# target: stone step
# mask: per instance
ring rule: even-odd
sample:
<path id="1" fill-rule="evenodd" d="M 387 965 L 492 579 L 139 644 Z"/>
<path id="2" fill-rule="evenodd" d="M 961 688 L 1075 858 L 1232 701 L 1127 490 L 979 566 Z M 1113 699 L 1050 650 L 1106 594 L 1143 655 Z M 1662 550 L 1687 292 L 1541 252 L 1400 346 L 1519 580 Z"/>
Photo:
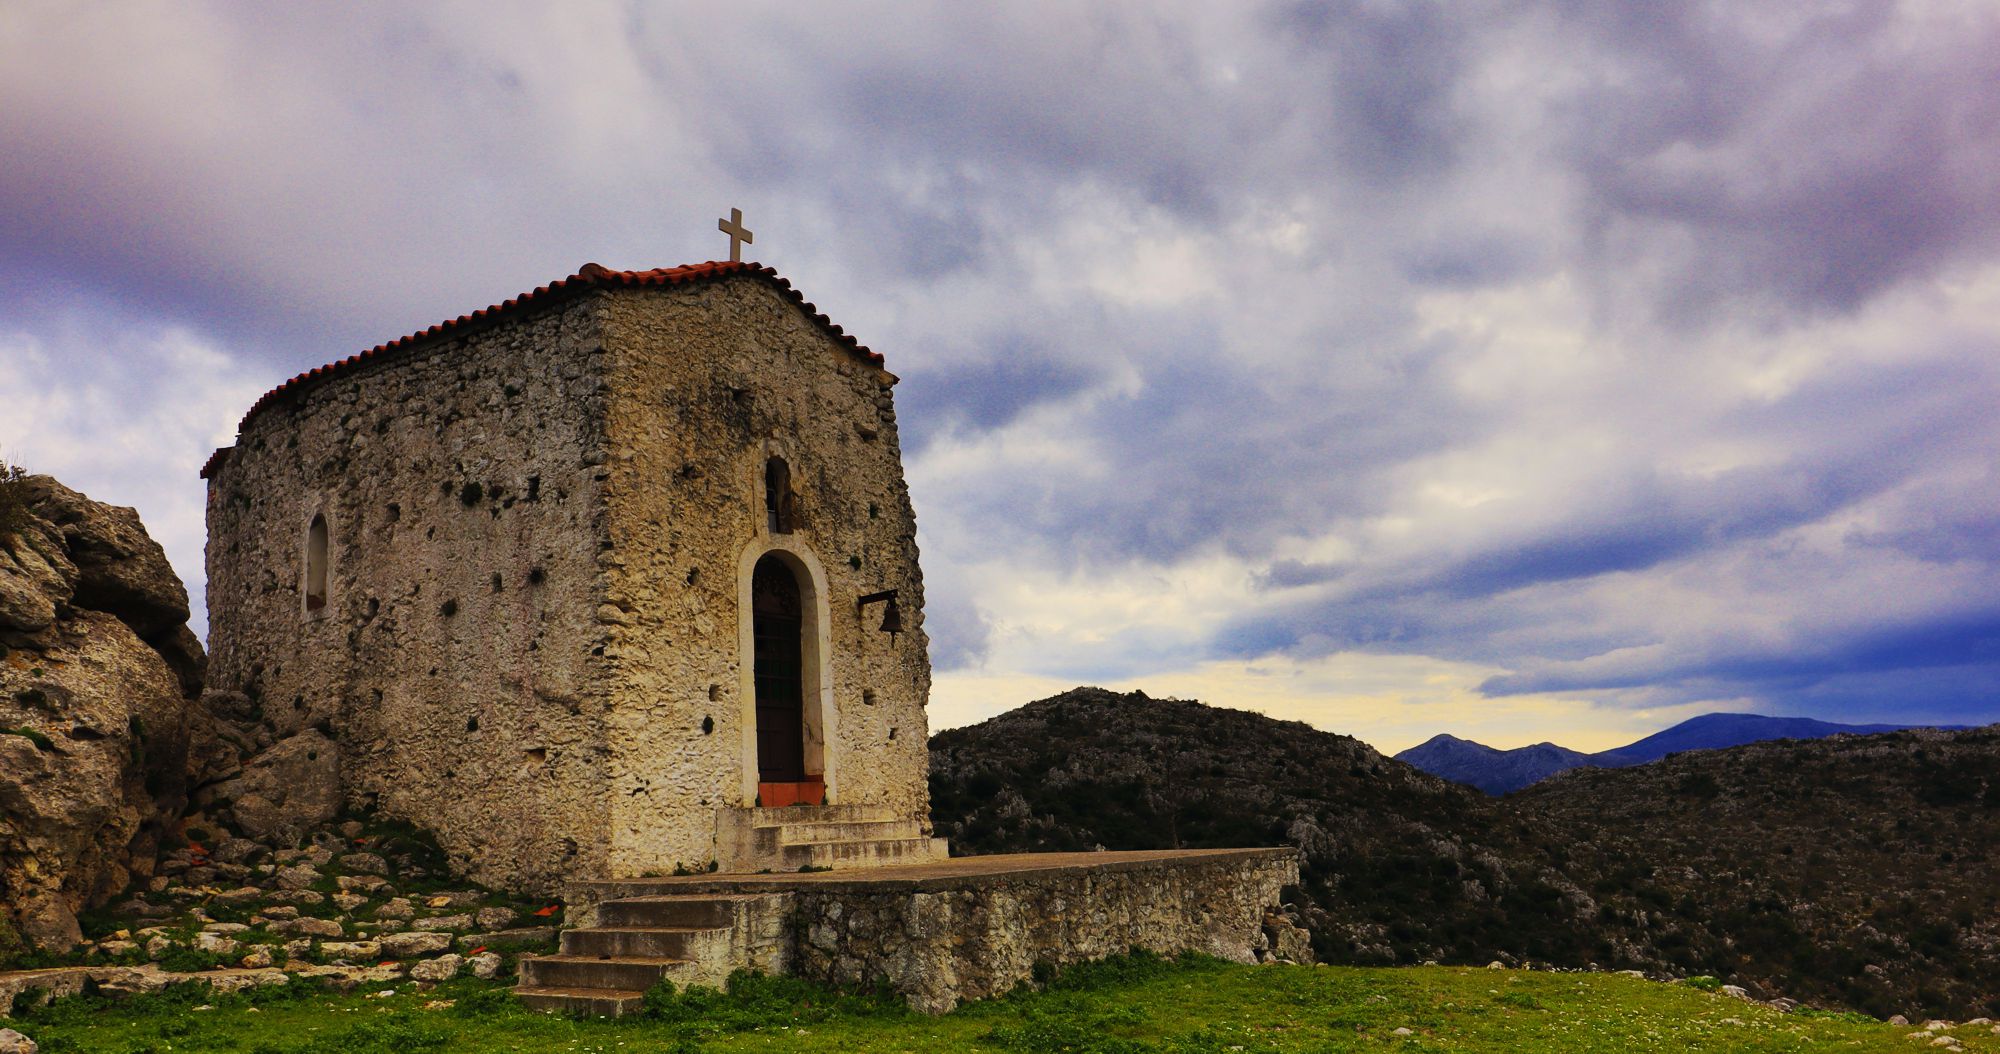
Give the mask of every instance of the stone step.
<path id="1" fill-rule="evenodd" d="M 545 1012 L 590 1016 L 617 1017 L 638 1011 L 643 1004 L 643 992 L 635 990 L 519 986 L 513 992 L 529 1008 Z"/>
<path id="2" fill-rule="evenodd" d="M 874 822 L 891 821 L 897 818 L 895 814 L 884 807 L 872 805 L 822 805 L 818 806 L 792 806 L 773 808 L 733 808 L 725 810 L 734 821 L 750 827 L 774 827 L 792 824 Z"/>
<path id="3" fill-rule="evenodd" d="M 948 854 L 946 839 L 912 837 L 848 842 L 820 842 L 783 846 L 779 852 L 783 870 L 796 870 L 803 867 L 840 869 L 923 863 L 944 859 Z"/>
<path id="4" fill-rule="evenodd" d="M 669 975 L 691 972 L 695 964 L 683 959 L 658 957 L 609 957 L 566 954 L 522 958 L 519 964 L 521 981 L 518 989 L 563 989 L 575 991 L 600 990 L 618 992 L 641 992 Z"/>
<path id="5" fill-rule="evenodd" d="M 917 838 L 923 835 L 922 826 L 917 820 L 844 821 L 782 824 L 776 828 L 777 844 L 792 845 L 825 842 L 858 841 Z"/>
<path id="6" fill-rule="evenodd" d="M 727 928 L 734 925 L 739 906 L 753 900 L 755 896 L 715 896 L 654 895 L 608 900 L 598 905 L 597 924 L 609 928 L 675 928 L 694 929 Z"/>
<path id="7" fill-rule="evenodd" d="M 707 963 L 723 962 L 730 956 L 732 930 L 724 928 L 597 927 L 562 932 L 559 953 L 574 956 L 668 958 Z"/>

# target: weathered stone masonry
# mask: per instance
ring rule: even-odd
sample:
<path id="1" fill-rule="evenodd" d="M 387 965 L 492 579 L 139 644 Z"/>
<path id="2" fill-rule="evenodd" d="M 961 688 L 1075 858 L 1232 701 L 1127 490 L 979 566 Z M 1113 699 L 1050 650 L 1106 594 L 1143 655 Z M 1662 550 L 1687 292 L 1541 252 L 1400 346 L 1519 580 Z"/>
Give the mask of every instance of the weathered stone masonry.
<path id="1" fill-rule="evenodd" d="M 666 272 L 585 272 L 527 297 L 293 382 L 263 401 L 209 468 L 211 688 L 248 694 L 275 737 L 318 727 L 337 742 L 346 798 L 435 830 L 464 872 L 489 885 L 554 891 L 566 878 L 638 876 L 713 860 L 717 810 L 753 805 L 757 793 L 755 711 L 747 652 L 750 569 L 775 550 L 807 597 L 806 753 L 831 802 L 877 805 L 928 826 L 924 752 L 928 679 L 912 512 L 903 482 L 888 373 L 762 267 L 705 264 Z M 789 466 L 791 532 L 770 531 L 763 486 L 772 457 Z M 858 596 L 896 589 L 904 632 L 879 633 L 880 609 L 856 610 Z M 314 559 L 315 517 L 325 524 L 325 561 Z"/>
<path id="2" fill-rule="evenodd" d="M 1037 964 L 1066 965 L 1141 948 L 1168 956 L 1190 950 L 1244 963 L 1286 954 L 1310 962 L 1305 934 L 1284 924 L 1287 948 L 1271 947 L 1266 923 L 1284 888 L 1298 883 L 1299 853 L 1295 848 L 1005 855 L 953 859 L 948 863 L 842 873 L 716 876 L 578 883 L 567 893 L 571 926 L 626 926 L 633 906 L 716 897 L 736 902 L 731 952 L 691 965 L 680 981 L 717 984 L 734 968 L 749 965 L 854 987 L 886 984 L 924 1012 L 943 1012 L 964 1001 L 1000 995 L 1031 978 Z M 637 991 L 615 994 L 636 1003 Z"/>

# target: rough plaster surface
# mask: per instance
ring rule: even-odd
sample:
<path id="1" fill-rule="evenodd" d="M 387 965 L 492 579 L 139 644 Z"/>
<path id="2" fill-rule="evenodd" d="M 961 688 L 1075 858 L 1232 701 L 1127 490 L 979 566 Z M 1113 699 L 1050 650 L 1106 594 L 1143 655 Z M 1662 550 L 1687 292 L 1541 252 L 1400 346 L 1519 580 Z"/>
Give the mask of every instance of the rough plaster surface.
<path id="1" fill-rule="evenodd" d="M 435 830 L 459 869 L 486 885 L 550 892 L 569 879 L 632 876 L 703 866 L 714 857 L 715 809 L 754 803 L 754 717 L 743 650 L 748 570 L 762 550 L 784 549 L 817 597 L 820 689 L 807 702 L 831 801 L 882 805 L 928 824 L 924 705 L 929 688 L 912 513 L 903 481 L 888 374 L 855 358 L 793 304 L 753 278 L 733 278 L 686 287 L 605 290 L 504 320 L 330 380 L 256 414 L 209 478 L 210 688 L 247 694 L 275 740 L 318 726 L 338 742 L 344 798 Z M 764 461 L 775 454 L 790 463 L 801 529 L 778 537 L 764 530 Z M 329 523 L 328 604 L 315 612 L 305 606 L 307 530 L 316 513 Z M 855 598 L 897 588 L 906 632 L 879 634 L 879 606 L 864 629 Z"/>
<path id="2" fill-rule="evenodd" d="M 928 825 L 926 702 L 929 686 L 913 513 L 903 475 L 888 375 L 848 354 L 791 303 L 762 283 L 740 279 L 687 289 L 649 290 L 609 299 L 603 323 L 606 343 L 615 349 L 608 435 L 614 453 L 605 487 L 612 547 L 607 554 L 607 665 L 620 689 L 611 722 L 612 845 L 608 877 L 635 876 L 714 858 L 714 807 L 754 802 L 754 709 L 746 650 L 748 577 L 758 555 L 775 548 L 789 553 L 818 599 L 819 672 L 808 671 L 807 724 L 828 733 L 821 750 L 830 804 L 869 804 Z M 790 465 L 798 528 L 780 536 L 766 530 L 764 472 L 771 455 Z M 896 588 L 906 630 L 893 636 L 879 632 L 882 608 L 856 609 L 858 596 Z"/>

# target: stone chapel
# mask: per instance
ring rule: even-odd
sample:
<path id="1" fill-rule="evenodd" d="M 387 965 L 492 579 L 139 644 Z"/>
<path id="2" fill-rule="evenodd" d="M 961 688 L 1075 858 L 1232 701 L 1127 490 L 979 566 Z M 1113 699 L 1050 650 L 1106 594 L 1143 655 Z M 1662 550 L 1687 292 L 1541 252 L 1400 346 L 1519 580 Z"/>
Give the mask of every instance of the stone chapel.
<path id="1" fill-rule="evenodd" d="M 436 831 L 457 868 L 488 886 L 553 891 L 574 880 L 815 864 L 812 847 L 774 844 L 768 811 L 801 802 L 868 835 L 861 850 L 876 862 L 942 858 L 943 845 L 929 837 L 925 705 L 929 687 L 922 582 L 891 394 L 896 376 L 768 267 L 729 261 L 639 272 L 586 265 L 574 276 L 294 378 L 261 398 L 202 472 L 207 482 L 210 688 L 245 693 L 281 735 L 318 728 L 336 746 L 346 802 Z"/>

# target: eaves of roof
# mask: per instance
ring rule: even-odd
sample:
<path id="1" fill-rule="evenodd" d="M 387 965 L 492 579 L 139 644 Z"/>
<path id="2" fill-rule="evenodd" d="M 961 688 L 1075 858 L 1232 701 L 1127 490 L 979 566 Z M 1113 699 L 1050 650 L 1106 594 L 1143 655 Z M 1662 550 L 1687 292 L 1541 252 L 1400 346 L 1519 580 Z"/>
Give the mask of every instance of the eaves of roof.
<path id="1" fill-rule="evenodd" d="M 763 280 L 802 309 L 845 350 L 862 361 L 879 368 L 885 363 L 881 355 L 868 349 L 823 314 L 774 269 L 753 262 L 713 261 L 704 263 L 640 271 L 613 270 L 594 263 L 586 263 L 575 274 L 497 304 L 435 325 L 294 377 L 259 397 L 239 423 L 239 437 L 254 416 L 270 407 L 294 401 L 313 388 L 368 366 L 391 360 L 437 340 L 450 338 L 526 311 L 550 305 L 596 289 L 680 286 L 738 276 Z M 201 468 L 201 478 L 208 479 L 232 448 L 218 449 Z"/>

